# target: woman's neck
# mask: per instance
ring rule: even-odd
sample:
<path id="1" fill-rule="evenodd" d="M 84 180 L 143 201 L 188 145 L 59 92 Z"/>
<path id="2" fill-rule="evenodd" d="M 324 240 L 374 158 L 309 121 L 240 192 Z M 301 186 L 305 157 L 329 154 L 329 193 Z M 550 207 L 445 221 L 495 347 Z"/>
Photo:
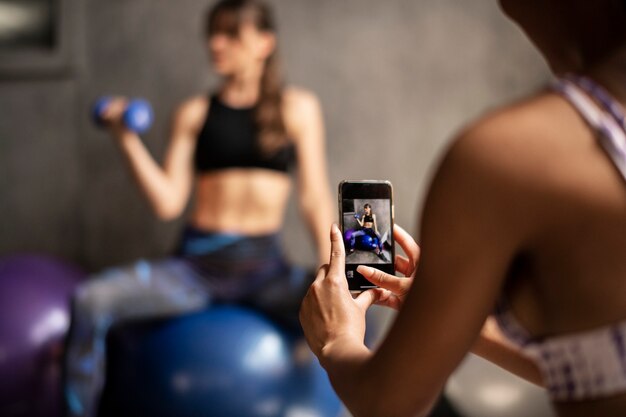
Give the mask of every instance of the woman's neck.
<path id="1" fill-rule="evenodd" d="M 250 107 L 255 105 L 259 98 L 262 73 L 262 68 L 254 68 L 238 74 L 234 74 L 226 78 L 220 92 L 221 99 L 226 103 L 234 107 Z"/>

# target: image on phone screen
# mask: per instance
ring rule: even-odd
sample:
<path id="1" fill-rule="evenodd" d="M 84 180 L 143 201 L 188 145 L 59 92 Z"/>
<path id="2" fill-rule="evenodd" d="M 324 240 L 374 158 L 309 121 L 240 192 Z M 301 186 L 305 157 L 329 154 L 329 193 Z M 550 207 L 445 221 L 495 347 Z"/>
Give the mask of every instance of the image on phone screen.
<path id="1" fill-rule="evenodd" d="M 374 180 L 345 180 L 339 184 L 339 211 L 341 227 L 346 252 L 345 269 L 346 276 L 351 291 L 362 291 L 376 286 L 357 271 L 357 267 L 361 265 L 373 267 L 386 273 L 393 274 L 395 270 L 394 259 L 395 254 L 393 232 L 393 196 L 392 185 L 388 181 Z"/>
<path id="2" fill-rule="evenodd" d="M 343 232 L 346 250 L 346 264 L 388 264 L 392 262 L 391 244 L 391 203 L 389 199 L 343 199 Z"/>

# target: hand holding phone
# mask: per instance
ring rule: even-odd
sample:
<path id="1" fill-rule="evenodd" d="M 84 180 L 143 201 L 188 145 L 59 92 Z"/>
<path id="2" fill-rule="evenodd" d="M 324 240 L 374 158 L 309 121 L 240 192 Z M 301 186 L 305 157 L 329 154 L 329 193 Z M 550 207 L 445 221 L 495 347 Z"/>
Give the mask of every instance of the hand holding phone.
<path id="1" fill-rule="evenodd" d="M 390 182 L 377 180 L 366 180 L 352 181 L 346 180 L 339 183 L 339 210 L 340 228 L 343 236 L 346 253 L 346 275 L 351 291 L 360 291 L 376 287 L 355 270 L 360 265 L 371 266 L 389 274 L 394 274 L 395 268 L 394 264 L 395 252 L 393 232 L 393 209 L 392 186 Z"/>

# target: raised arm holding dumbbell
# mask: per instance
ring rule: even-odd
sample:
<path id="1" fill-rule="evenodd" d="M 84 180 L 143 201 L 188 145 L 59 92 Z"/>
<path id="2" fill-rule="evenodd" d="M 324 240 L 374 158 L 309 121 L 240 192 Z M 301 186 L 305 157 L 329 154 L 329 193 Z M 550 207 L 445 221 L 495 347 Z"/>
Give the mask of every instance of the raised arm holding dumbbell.
<path id="1" fill-rule="evenodd" d="M 181 214 L 188 200 L 193 179 L 193 172 L 190 168 L 193 155 L 195 137 L 198 133 L 203 121 L 203 113 L 193 109 L 199 105 L 191 101 L 182 105 L 174 116 L 169 147 L 166 153 L 163 165 L 159 164 L 149 152 L 139 136 L 150 128 L 153 120 L 153 114 L 149 103 L 143 100 L 129 100 L 123 97 L 107 97 L 97 101 L 93 109 L 93 117 L 97 124 L 108 129 L 115 140 L 140 190 L 147 200 L 156 216 L 163 220 L 174 219 Z"/>

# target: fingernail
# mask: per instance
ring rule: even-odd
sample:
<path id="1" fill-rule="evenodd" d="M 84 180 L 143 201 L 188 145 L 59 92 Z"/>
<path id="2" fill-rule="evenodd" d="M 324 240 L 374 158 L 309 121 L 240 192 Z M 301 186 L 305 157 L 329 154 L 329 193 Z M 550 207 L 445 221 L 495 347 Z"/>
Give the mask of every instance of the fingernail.
<path id="1" fill-rule="evenodd" d="M 360 266 L 357 266 L 356 271 L 362 274 L 363 275 L 368 274 L 368 276 L 371 272 L 371 268 L 367 266 L 362 265 L 358 265 Z"/>
<path id="2" fill-rule="evenodd" d="M 331 227 L 331 232 L 334 233 L 339 233 L 339 229 L 337 224 L 335 223 L 333 223 Z"/>

